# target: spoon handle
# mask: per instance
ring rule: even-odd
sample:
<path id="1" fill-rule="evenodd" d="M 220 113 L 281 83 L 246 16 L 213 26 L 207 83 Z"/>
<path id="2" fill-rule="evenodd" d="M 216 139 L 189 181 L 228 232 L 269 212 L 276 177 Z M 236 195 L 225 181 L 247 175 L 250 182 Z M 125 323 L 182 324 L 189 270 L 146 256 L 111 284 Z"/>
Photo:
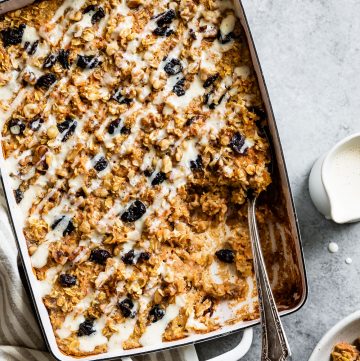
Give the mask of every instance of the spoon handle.
<path id="1" fill-rule="evenodd" d="M 248 218 L 251 242 L 252 244 L 253 258 L 259 301 L 262 332 L 262 350 L 261 361 L 280 361 L 291 360 L 291 351 L 279 316 L 274 298 L 272 292 L 262 252 L 256 218 L 256 197 L 248 200 Z"/>

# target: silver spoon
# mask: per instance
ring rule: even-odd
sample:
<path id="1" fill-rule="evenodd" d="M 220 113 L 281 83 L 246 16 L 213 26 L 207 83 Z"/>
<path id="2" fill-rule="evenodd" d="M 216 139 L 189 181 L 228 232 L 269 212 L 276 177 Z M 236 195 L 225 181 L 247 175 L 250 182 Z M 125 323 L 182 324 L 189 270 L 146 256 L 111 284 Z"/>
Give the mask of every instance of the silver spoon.
<path id="1" fill-rule="evenodd" d="M 267 273 L 263 255 L 262 253 L 258 229 L 256 219 L 256 206 L 257 196 L 250 196 L 248 202 L 248 218 L 251 242 L 252 244 L 253 258 L 259 301 L 262 335 L 262 348 L 261 361 L 291 361 L 291 351 L 279 316 Z"/>

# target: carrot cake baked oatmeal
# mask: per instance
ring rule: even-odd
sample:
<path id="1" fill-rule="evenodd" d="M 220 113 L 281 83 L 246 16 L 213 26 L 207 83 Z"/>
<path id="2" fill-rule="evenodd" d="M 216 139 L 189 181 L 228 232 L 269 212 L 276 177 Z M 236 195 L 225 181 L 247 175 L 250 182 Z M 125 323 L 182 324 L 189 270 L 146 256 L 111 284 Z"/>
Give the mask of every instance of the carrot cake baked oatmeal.
<path id="1" fill-rule="evenodd" d="M 23 217 L 22 225 L 32 263 L 59 347 L 65 354 L 79 356 L 131 349 L 183 338 L 194 333 L 208 333 L 224 325 L 258 318 L 251 249 L 248 235 L 246 198 L 248 190 L 263 191 L 270 185 L 271 179 L 267 166 L 270 161 L 269 145 L 263 130 L 266 117 L 244 34 L 231 0 L 97 0 L 50 0 L 41 2 L 3 16 L 0 23 L 0 94 L 2 149 L 7 171 L 11 177 L 15 200 Z M 263 206 L 259 208 L 258 220 L 261 227 L 274 217 L 269 207 Z M 274 227 L 270 235 L 278 234 L 285 245 L 288 235 Z M 286 251 L 279 251 L 273 262 L 282 262 Z M 276 280 L 283 266 L 277 266 L 272 277 Z"/>
<path id="2" fill-rule="evenodd" d="M 359 349 L 360 343 L 360 339 L 356 341 L 354 345 L 344 342 L 339 343 L 335 345 L 333 350 L 331 354 L 331 360 L 334 361 L 359 361 L 360 359 L 360 354 Z"/>

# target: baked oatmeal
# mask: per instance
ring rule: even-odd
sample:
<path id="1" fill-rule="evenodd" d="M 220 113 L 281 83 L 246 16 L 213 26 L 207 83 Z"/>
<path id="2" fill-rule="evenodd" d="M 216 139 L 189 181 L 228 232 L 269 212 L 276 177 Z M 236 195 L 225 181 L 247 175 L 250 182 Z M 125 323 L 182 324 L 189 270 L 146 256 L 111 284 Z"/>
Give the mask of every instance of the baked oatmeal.
<path id="1" fill-rule="evenodd" d="M 3 154 L 23 223 L 24 233 L 32 263 L 59 347 L 65 354 L 79 356 L 132 349 L 187 337 L 191 334 L 211 332 L 224 325 L 257 318 L 258 314 L 246 213 L 246 199 L 248 190 L 263 191 L 271 184 L 269 145 L 263 129 L 266 117 L 246 41 L 232 2 L 227 0 L 116 0 L 104 1 L 84 0 L 48 0 L 8 14 L 1 19 L 0 71 L 0 99 Z M 271 221 L 276 218 L 270 207 L 261 206 L 257 215 L 260 227 L 270 228 L 265 240 L 268 252 L 276 250 L 274 238 L 280 239 L 281 248 L 271 262 L 273 284 L 280 283 L 278 273 L 284 273 L 282 288 L 292 297 L 295 292 L 291 279 L 282 268 L 286 260 L 293 261 L 285 247 L 289 233 Z"/>
<path id="2" fill-rule="evenodd" d="M 334 361 L 359 361 L 360 359 L 360 353 L 358 347 L 360 344 L 358 339 L 355 346 L 345 342 L 339 343 L 335 346 L 332 353 L 331 354 L 331 360 Z"/>

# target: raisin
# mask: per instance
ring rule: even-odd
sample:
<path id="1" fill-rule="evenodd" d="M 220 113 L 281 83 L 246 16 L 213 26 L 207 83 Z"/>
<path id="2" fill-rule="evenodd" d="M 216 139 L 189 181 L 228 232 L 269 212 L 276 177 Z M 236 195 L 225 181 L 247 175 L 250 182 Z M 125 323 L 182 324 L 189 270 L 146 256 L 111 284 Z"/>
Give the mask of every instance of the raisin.
<path id="1" fill-rule="evenodd" d="M 185 78 L 182 78 L 175 84 L 173 88 L 173 92 L 179 97 L 183 96 L 185 95 L 185 91 L 183 87 L 184 87 L 185 82 Z"/>
<path id="2" fill-rule="evenodd" d="M 199 156 L 194 161 L 190 161 L 190 169 L 193 171 L 197 171 L 202 170 L 203 166 L 202 158 L 201 155 L 197 155 Z"/>
<path id="3" fill-rule="evenodd" d="M 150 310 L 149 315 L 150 320 L 154 323 L 161 319 L 165 316 L 165 310 L 158 305 L 156 305 Z"/>
<path id="4" fill-rule="evenodd" d="M 207 105 L 208 105 L 208 104 L 213 93 L 213 90 L 211 90 L 211 91 L 205 94 L 204 97 L 204 104 Z"/>
<path id="5" fill-rule="evenodd" d="M 133 100 L 129 98 L 125 97 L 122 98 L 122 99 L 118 101 L 121 105 L 122 104 L 130 105 Z"/>
<path id="6" fill-rule="evenodd" d="M 84 9 L 82 10 L 83 14 L 85 14 L 91 11 L 95 11 L 96 10 L 96 6 L 94 5 L 89 5 Z"/>
<path id="7" fill-rule="evenodd" d="M 261 108 L 257 106 L 252 106 L 247 109 L 252 113 L 253 113 L 258 117 L 260 121 L 262 121 L 266 120 L 267 116 L 266 112 Z"/>
<path id="8" fill-rule="evenodd" d="M 144 174 L 146 177 L 150 177 L 153 173 L 154 171 L 150 169 L 146 169 L 144 172 Z"/>
<path id="9" fill-rule="evenodd" d="M 8 128 L 12 135 L 22 135 L 26 127 L 25 123 L 21 120 L 16 118 L 14 118 L 9 121 Z"/>
<path id="10" fill-rule="evenodd" d="M 131 250 L 125 254 L 121 257 L 122 260 L 125 264 L 132 265 L 134 262 L 135 255 L 134 250 Z"/>
<path id="11" fill-rule="evenodd" d="M 67 117 L 66 120 L 61 123 L 59 123 L 58 122 L 57 127 L 60 133 L 62 133 L 68 129 L 69 129 L 70 126 L 73 121 L 73 119 L 69 117 Z"/>
<path id="12" fill-rule="evenodd" d="M 21 202 L 24 197 L 24 193 L 19 189 L 15 189 L 17 190 L 14 190 L 14 194 L 17 205 L 18 204 Z"/>
<path id="13" fill-rule="evenodd" d="M 230 148 L 235 152 L 238 154 L 244 155 L 246 152 L 246 147 L 244 147 L 245 143 L 245 138 L 238 132 L 236 132 L 233 136 L 229 144 Z"/>
<path id="14" fill-rule="evenodd" d="M 30 49 L 28 50 L 28 54 L 30 55 L 34 55 L 37 49 L 39 44 L 39 40 L 36 40 L 32 45 Z"/>
<path id="15" fill-rule="evenodd" d="M 111 254 L 107 250 L 101 249 L 97 248 L 99 249 L 93 249 L 91 252 L 91 254 L 89 260 L 96 263 L 101 265 L 105 265 L 108 258 L 111 258 Z"/>
<path id="16" fill-rule="evenodd" d="M 233 263 L 235 259 L 235 255 L 233 251 L 229 249 L 224 249 L 217 251 L 215 254 L 217 258 L 221 261 L 225 263 Z"/>
<path id="17" fill-rule="evenodd" d="M 38 131 L 41 127 L 41 126 L 44 122 L 44 119 L 40 117 L 38 117 L 31 120 L 30 125 L 30 129 L 34 131 Z"/>
<path id="18" fill-rule="evenodd" d="M 146 212 L 146 208 L 144 204 L 139 200 L 135 200 L 128 208 L 120 217 L 123 222 L 134 222 L 141 218 Z"/>
<path id="19" fill-rule="evenodd" d="M 39 42 L 39 40 L 36 40 L 31 46 L 30 43 L 26 42 L 24 47 L 25 47 L 26 52 L 30 55 L 34 55 L 37 49 Z"/>
<path id="20" fill-rule="evenodd" d="M 99 7 L 93 15 L 92 14 L 91 22 L 93 25 L 100 21 L 105 17 L 105 12 L 103 8 L 101 7 Z"/>
<path id="21" fill-rule="evenodd" d="M 59 281 L 62 287 L 71 287 L 75 285 L 76 285 L 77 277 L 73 275 L 67 274 L 61 274 L 59 277 Z"/>
<path id="22" fill-rule="evenodd" d="M 221 95 L 217 102 L 214 102 L 212 98 L 213 92 L 214 94 L 214 89 L 212 88 L 209 92 L 205 94 L 204 99 L 204 104 L 208 105 L 209 109 L 215 109 L 216 106 L 220 105 L 223 100 L 224 99 L 227 92 L 227 90 Z"/>
<path id="23" fill-rule="evenodd" d="M 129 317 L 134 318 L 136 314 L 136 312 L 131 310 L 134 306 L 134 305 L 133 301 L 129 298 L 127 298 L 117 304 L 123 316 L 127 318 Z"/>
<path id="24" fill-rule="evenodd" d="M 79 325 L 78 333 L 77 334 L 79 337 L 84 336 L 88 336 L 96 332 L 96 331 L 93 327 L 94 320 L 92 319 L 87 319 Z"/>
<path id="25" fill-rule="evenodd" d="M 77 126 L 77 122 L 75 120 L 71 125 L 68 130 L 64 136 L 61 141 L 64 142 L 65 142 L 73 135 L 75 131 Z"/>
<path id="26" fill-rule="evenodd" d="M 119 118 L 115 120 L 110 123 L 108 127 L 108 133 L 112 135 L 112 133 L 113 135 L 118 127 L 119 127 L 121 120 L 120 118 Z"/>
<path id="27" fill-rule="evenodd" d="M 92 69 L 96 67 L 101 63 L 95 55 L 78 55 L 77 60 L 77 66 L 78 66 L 83 69 Z"/>
<path id="28" fill-rule="evenodd" d="M 122 104 L 126 104 L 127 105 L 131 104 L 132 100 L 132 99 L 125 97 L 118 103 Z"/>
<path id="29" fill-rule="evenodd" d="M 129 105 L 132 101 L 132 99 L 126 97 L 121 94 L 121 90 L 117 90 L 111 98 L 112 99 L 116 101 L 120 104 L 125 104 Z"/>
<path id="30" fill-rule="evenodd" d="M 46 159 L 42 159 L 36 166 L 37 170 L 42 174 L 46 174 L 46 170 L 47 171 L 49 167 L 47 163 L 46 164 Z"/>
<path id="31" fill-rule="evenodd" d="M 226 44 L 230 42 L 234 37 L 234 33 L 232 32 L 229 33 L 224 35 L 219 29 L 217 36 L 218 39 L 221 44 Z"/>
<path id="32" fill-rule="evenodd" d="M 49 74 L 42 75 L 37 81 L 35 85 L 36 87 L 41 88 L 46 90 L 50 88 L 50 86 L 54 84 L 55 83 L 57 79 L 55 75 L 51 73 L 47 73 Z"/>
<path id="33" fill-rule="evenodd" d="M 155 30 L 153 32 L 154 35 L 161 36 L 165 36 L 166 32 L 169 28 L 170 27 L 165 26 L 163 27 L 159 27 L 155 28 Z"/>
<path id="34" fill-rule="evenodd" d="M 4 47 L 7 47 L 11 45 L 16 45 L 21 43 L 22 41 L 23 34 L 26 27 L 26 25 L 22 23 L 19 27 L 7 28 L 3 30 L 0 32 L 2 40 Z"/>
<path id="35" fill-rule="evenodd" d="M 168 75 L 176 75 L 180 73 L 183 69 L 183 67 L 179 59 L 173 58 L 165 65 L 164 69 L 165 71 Z"/>
<path id="36" fill-rule="evenodd" d="M 69 59 L 70 51 L 68 50 L 61 49 L 59 52 L 57 59 L 62 67 L 65 69 L 70 69 L 70 64 Z"/>
<path id="37" fill-rule="evenodd" d="M 124 299 L 121 303 L 120 301 L 119 305 L 123 305 L 131 309 L 132 308 L 134 307 L 134 303 L 133 302 L 130 298 L 128 298 Z"/>
<path id="38" fill-rule="evenodd" d="M 75 227 L 72 221 L 71 220 L 69 221 L 67 226 L 63 232 L 63 235 L 64 237 L 71 234 L 75 229 Z"/>
<path id="39" fill-rule="evenodd" d="M 51 225 L 51 229 L 54 230 L 65 217 L 66 216 L 63 216 L 59 218 Z"/>
<path id="40" fill-rule="evenodd" d="M 151 255 L 149 252 L 141 252 L 138 258 L 138 261 L 136 262 L 141 262 L 148 261 L 150 259 Z"/>
<path id="41" fill-rule="evenodd" d="M 152 186 L 154 186 L 158 185 L 162 183 L 166 180 L 166 174 L 164 172 L 160 172 L 156 174 L 151 183 Z"/>
<path id="42" fill-rule="evenodd" d="M 104 170 L 106 168 L 108 164 L 107 160 L 102 156 L 97 160 L 97 161 L 95 165 L 94 164 L 94 169 L 98 172 L 100 172 Z"/>
<path id="43" fill-rule="evenodd" d="M 127 135 L 129 135 L 131 133 L 131 129 L 125 126 L 123 126 L 120 131 L 120 134 Z"/>
<path id="44" fill-rule="evenodd" d="M 174 34 L 174 30 L 172 29 L 168 29 L 165 34 L 166 37 L 168 37 L 173 34 Z"/>
<path id="45" fill-rule="evenodd" d="M 45 59 L 43 64 L 43 68 L 45 69 L 49 69 L 50 68 L 55 64 L 57 60 L 57 56 L 53 54 L 49 54 Z"/>
<path id="46" fill-rule="evenodd" d="M 211 86 L 218 78 L 219 77 L 219 73 L 216 73 L 216 74 L 209 76 L 205 82 L 204 81 L 203 87 L 206 88 Z"/>
<path id="47" fill-rule="evenodd" d="M 195 33 L 194 29 L 190 29 L 189 33 L 192 39 L 195 40 L 197 39 L 196 32 Z"/>
<path id="48" fill-rule="evenodd" d="M 186 121 L 185 126 L 189 126 L 194 123 L 194 122 L 198 117 L 196 116 L 194 116 L 190 118 Z"/>
<path id="49" fill-rule="evenodd" d="M 76 192 L 76 197 L 81 197 L 86 198 L 87 196 L 84 190 L 82 188 L 80 189 Z"/>
<path id="50" fill-rule="evenodd" d="M 164 26 L 166 24 L 170 24 L 175 17 L 176 15 L 175 11 L 172 9 L 158 15 L 156 22 L 156 24 L 160 27 Z"/>
<path id="51" fill-rule="evenodd" d="M 169 28 L 169 26 L 164 26 L 162 27 L 158 27 L 153 31 L 154 35 L 160 36 L 164 36 L 168 37 L 174 33 L 174 30 Z"/>
<path id="52" fill-rule="evenodd" d="M 226 92 L 224 92 L 219 99 L 217 105 L 220 105 L 224 98 L 225 98 Z"/>

